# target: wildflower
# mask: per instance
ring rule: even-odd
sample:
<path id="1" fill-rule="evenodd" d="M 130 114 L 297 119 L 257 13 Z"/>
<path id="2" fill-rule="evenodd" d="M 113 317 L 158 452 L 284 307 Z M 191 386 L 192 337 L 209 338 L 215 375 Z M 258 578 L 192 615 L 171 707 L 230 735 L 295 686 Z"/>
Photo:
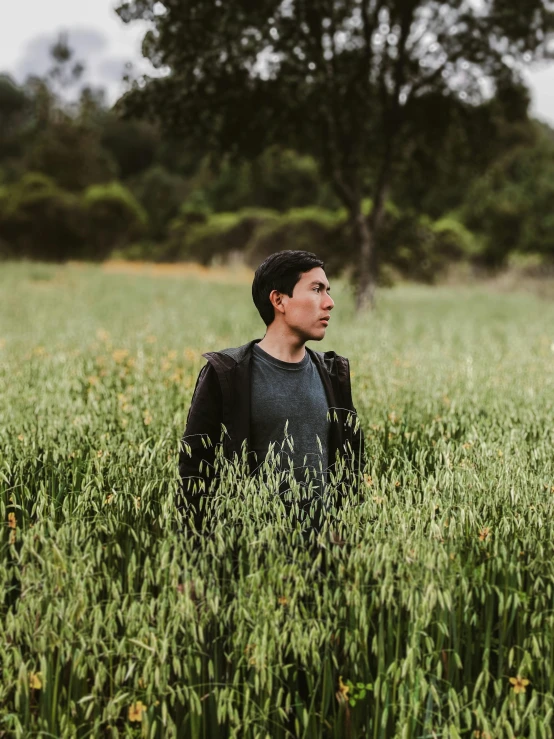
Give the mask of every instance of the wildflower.
<path id="1" fill-rule="evenodd" d="M 9 514 L 8 512 L 8 524 L 9 528 L 14 529 L 16 529 L 17 524 L 16 521 L 16 516 L 14 512 L 10 512 Z"/>
<path id="2" fill-rule="evenodd" d="M 369 487 L 373 485 L 373 481 L 370 475 L 366 475 L 364 478 L 365 484 Z"/>
<path id="3" fill-rule="evenodd" d="M 280 596 L 278 599 L 279 604 L 282 606 L 286 606 L 288 602 L 286 596 Z"/>
<path id="4" fill-rule="evenodd" d="M 141 505 L 141 498 L 139 497 L 135 497 L 135 505 L 137 509 L 140 509 Z"/>
<path id="5" fill-rule="evenodd" d="M 134 722 L 142 722 L 143 718 L 142 715 L 147 709 L 145 705 L 140 701 L 138 701 L 130 706 L 128 710 L 128 717 L 129 721 Z"/>
<path id="6" fill-rule="evenodd" d="M 146 685 L 144 678 L 141 676 L 138 681 L 138 684 L 139 688 L 143 689 L 147 686 Z"/>
<path id="7" fill-rule="evenodd" d="M 19 439 L 17 440 L 24 441 L 24 437 L 25 438 L 23 434 L 19 434 L 17 438 Z"/>
<path id="8" fill-rule="evenodd" d="M 96 376 L 89 376 L 87 379 L 89 385 L 95 386 L 98 384 L 99 380 L 100 379 Z"/>
<path id="9" fill-rule="evenodd" d="M 339 702 L 348 702 L 349 698 L 348 694 L 350 690 L 349 686 L 343 683 L 342 676 L 339 676 L 339 688 L 336 693 L 336 697 Z"/>
<path id="10" fill-rule="evenodd" d="M 512 684 L 514 693 L 517 694 L 526 692 L 526 687 L 530 684 L 529 680 L 518 675 L 517 677 L 510 677 L 508 681 Z"/>
<path id="11" fill-rule="evenodd" d="M 480 531 L 479 536 L 479 540 L 482 541 L 486 540 L 489 536 L 491 532 L 491 531 L 490 527 L 485 527 Z"/>
<path id="12" fill-rule="evenodd" d="M 372 500 L 376 503 L 378 504 L 382 504 L 384 500 L 384 497 L 378 496 L 373 496 Z"/>
<path id="13" fill-rule="evenodd" d="M 107 504 L 110 504 L 112 501 L 114 496 L 111 492 L 110 494 L 108 494 L 105 500 L 106 505 Z"/>
<path id="14" fill-rule="evenodd" d="M 152 417 L 149 411 L 148 410 L 143 413 L 143 420 L 145 425 L 150 425 L 150 424 L 152 421 Z"/>
<path id="15" fill-rule="evenodd" d="M 150 335 L 146 337 L 146 343 L 151 344 L 152 344 L 156 343 L 157 339 L 157 337 L 153 335 Z"/>
<path id="16" fill-rule="evenodd" d="M 96 337 L 101 341 L 106 342 L 109 340 L 110 336 L 109 332 L 101 328 L 96 331 Z"/>
<path id="17" fill-rule="evenodd" d="M 118 349 L 113 351 L 112 356 L 112 357 L 117 364 L 119 364 L 123 362 L 128 355 L 128 351 L 125 349 Z"/>
<path id="18" fill-rule="evenodd" d="M 97 457 L 100 458 L 103 456 L 103 452 L 102 450 L 98 450 L 97 453 Z"/>
<path id="19" fill-rule="evenodd" d="M 29 676 L 29 684 L 31 689 L 35 689 L 40 690 L 42 687 L 41 673 L 31 673 Z"/>

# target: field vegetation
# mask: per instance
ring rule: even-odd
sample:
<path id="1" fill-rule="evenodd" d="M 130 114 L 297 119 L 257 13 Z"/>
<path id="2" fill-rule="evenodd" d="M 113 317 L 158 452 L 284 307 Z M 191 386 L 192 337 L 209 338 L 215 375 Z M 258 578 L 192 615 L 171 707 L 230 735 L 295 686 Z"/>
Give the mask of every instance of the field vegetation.
<path id="1" fill-rule="evenodd" d="M 0 275 L 0 737 L 270 737 L 406 739 L 552 737 L 554 702 L 554 467 L 554 304 L 524 293 L 494 294 L 481 287 L 401 286 L 381 291 L 378 311 L 357 316 L 348 284 L 332 281 L 336 306 L 326 340 L 313 348 L 334 350 L 351 358 L 354 399 L 365 434 L 369 459 L 359 496 L 353 495 L 347 469 L 331 480 L 331 494 L 346 489 L 346 501 L 319 534 L 310 533 L 309 521 L 292 526 L 271 480 L 260 487 L 244 475 L 240 461 L 220 467 L 221 481 L 212 497 L 212 536 L 192 537 L 175 511 L 178 449 L 203 352 L 238 345 L 264 333 L 252 302 L 248 276 L 145 274 L 106 273 L 100 266 L 28 264 L 4 263 Z"/>

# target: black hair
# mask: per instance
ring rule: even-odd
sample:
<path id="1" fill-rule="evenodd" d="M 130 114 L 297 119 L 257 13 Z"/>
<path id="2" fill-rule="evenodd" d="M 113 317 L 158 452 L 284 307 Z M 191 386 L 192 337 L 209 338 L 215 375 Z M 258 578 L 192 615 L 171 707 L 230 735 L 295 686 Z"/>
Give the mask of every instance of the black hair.
<path id="1" fill-rule="evenodd" d="M 257 268 L 252 285 L 252 294 L 253 300 L 266 326 L 270 325 L 274 319 L 274 308 L 269 298 L 272 289 L 292 297 L 295 284 L 300 280 L 302 274 L 318 267 L 324 268 L 324 262 L 311 252 L 296 250 L 284 250 L 271 255 Z"/>

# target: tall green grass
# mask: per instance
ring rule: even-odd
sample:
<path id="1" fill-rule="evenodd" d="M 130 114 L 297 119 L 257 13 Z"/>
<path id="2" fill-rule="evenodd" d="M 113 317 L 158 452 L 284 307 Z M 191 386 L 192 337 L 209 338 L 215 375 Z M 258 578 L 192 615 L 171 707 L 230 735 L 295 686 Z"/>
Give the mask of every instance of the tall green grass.
<path id="1" fill-rule="evenodd" d="M 479 289 L 401 288 L 382 292 L 377 313 L 356 319 L 348 287 L 333 284 L 336 306 L 326 340 L 313 348 L 331 348 L 351 358 L 354 397 L 366 437 L 369 461 L 359 499 L 349 492 L 348 469 L 334 479 L 331 489 L 347 488 L 346 502 L 318 535 L 285 515 L 274 475 L 263 482 L 245 477 L 240 462 L 221 465 L 221 483 L 211 501 L 213 536 L 197 538 L 184 531 L 175 510 L 178 447 L 203 351 L 237 345 L 264 333 L 245 285 L 105 274 L 97 267 L 3 264 L 0 288 L 0 736 L 19 737 L 370 737 L 374 739 L 440 737 L 551 737 L 554 702 L 554 467 L 554 306 L 527 295 L 492 295 Z"/>

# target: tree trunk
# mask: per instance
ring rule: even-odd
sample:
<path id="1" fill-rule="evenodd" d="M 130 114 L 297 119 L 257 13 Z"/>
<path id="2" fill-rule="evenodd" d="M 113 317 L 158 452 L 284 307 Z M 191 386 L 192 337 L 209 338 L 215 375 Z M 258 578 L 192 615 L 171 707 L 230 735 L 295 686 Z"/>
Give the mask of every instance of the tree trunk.
<path id="1" fill-rule="evenodd" d="M 378 275 L 377 244 L 377 239 L 385 211 L 385 203 L 389 188 L 392 164 L 392 156 L 395 137 L 393 132 L 388 138 L 381 168 L 375 190 L 375 197 L 371 213 L 367 219 L 363 215 L 360 204 L 354 214 L 354 227 L 360 259 L 356 308 L 358 312 L 367 307 L 375 308 L 375 293 Z"/>
<path id="2" fill-rule="evenodd" d="M 353 220 L 354 236 L 360 260 L 356 301 L 356 309 L 358 312 L 368 307 L 372 309 L 375 307 L 375 296 L 377 277 L 375 268 L 376 264 L 375 253 L 375 233 L 360 208 L 354 216 Z"/>

